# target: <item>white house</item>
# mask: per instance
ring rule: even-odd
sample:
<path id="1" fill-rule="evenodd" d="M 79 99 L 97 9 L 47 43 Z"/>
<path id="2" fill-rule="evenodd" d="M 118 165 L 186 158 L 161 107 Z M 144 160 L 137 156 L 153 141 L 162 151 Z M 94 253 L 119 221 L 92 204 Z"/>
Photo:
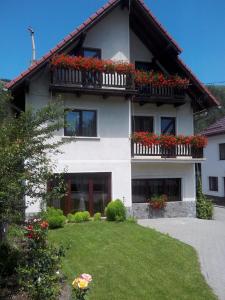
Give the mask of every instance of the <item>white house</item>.
<path id="1" fill-rule="evenodd" d="M 150 146 L 131 140 L 132 132 L 151 132 L 168 135 L 193 135 L 193 113 L 212 106 L 219 105 L 217 101 L 184 64 L 179 57 L 181 50 L 141 0 L 111 0 L 58 44 L 58 45 L 18 77 L 10 82 L 8 86 L 20 107 L 24 109 L 30 104 L 37 109 L 60 96 L 64 103 L 70 126 L 56 133 L 57 139 L 72 139 L 71 143 L 62 146 L 64 153 L 55 158 L 57 166 L 56 173 L 67 169 L 68 197 L 60 203 L 56 201 L 52 204 L 63 209 L 65 213 L 85 209 L 93 213 L 98 211 L 102 212 L 110 199 L 122 198 L 129 212 L 140 218 L 146 218 L 149 214 L 146 202 L 154 194 L 167 194 L 168 204 L 162 215 L 170 217 L 175 216 L 194 216 L 196 195 L 195 190 L 195 164 L 203 160 L 202 151 L 195 152 L 191 145 L 178 145 L 171 151 L 158 145 Z M 159 84 L 148 83 L 138 84 L 133 72 L 78 70 L 74 67 L 63 67 L 51 68 L 51 59 L 57 54 L 64 54 L 74 58 L 78 56 L 97 58 L 103 60 L 121 61 L 134 64 L 136 69 L 146 72 L 152 71 L 163 73 L 164 77 L 177 74 L 191 83 L 183 87 L 174 76 L 175 84 L 164 83 L 157 79 Z M 27 214 L 36 212 L 40 209 L 38 203 L 27 208 Z"/>
<path id="2" fill-rule="evenodd" d="M 204 130 L 203 133 L 208 139 L 208 144 L 204 151 L 204 153 L 206 160 L 202 165 L 202 185 L 204 194 L 205 194 L 213 199 L 219 204 L 225 204 L 225 117 L 224 117 L 214 123 Z"/>

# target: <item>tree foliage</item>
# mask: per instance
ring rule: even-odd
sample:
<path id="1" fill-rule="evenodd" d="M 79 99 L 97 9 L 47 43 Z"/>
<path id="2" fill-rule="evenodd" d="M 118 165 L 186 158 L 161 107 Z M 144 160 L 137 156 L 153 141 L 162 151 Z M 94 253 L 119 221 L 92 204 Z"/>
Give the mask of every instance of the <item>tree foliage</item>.
<path id="1" fill-rule="evenodd" d="M 26 109 L 27 112 L 13 113 L 11 107 L 11 95 L 0 87 L 0 179 L 0 221 L 9 220 L 17 212 L 21 210 L 21 206 L 24 206 L 24 197 L 29 196 L 31 204 L 39 199 L 43 201 L 49 198 L 55 193 L 59 193 L 56 189 L 51 192 L 46 189 L 46 182 L 52 178 L 54 171 L 54 164 L 52 163 L 51 156 L 57 154 L 62 141 L 54 137 L 54 132 L 63 126 L 64 113 L 63 106 L 59 103 L 50 103 L 39 110 Z"/>
<path id="2" fill-rule="evenodd" d="M 195 121 L 195 132 L 198 133 L 199 133 L 222 117 L 225 116 L 225 86 L 209 86 L 207 87 L 214 96 L 219 100 L 221 104 L 221 108 L 215 107 L 210 108 L 207 113 L 208 114 L 200 114 L 196 116 Z"/>

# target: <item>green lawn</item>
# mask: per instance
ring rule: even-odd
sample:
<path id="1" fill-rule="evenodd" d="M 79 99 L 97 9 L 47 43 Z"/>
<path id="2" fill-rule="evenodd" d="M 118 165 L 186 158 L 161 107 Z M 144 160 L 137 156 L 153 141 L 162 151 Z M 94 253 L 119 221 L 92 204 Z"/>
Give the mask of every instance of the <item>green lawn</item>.
<path id="1" fill-rule="evenodd" d="M 59 244 L 72 245 L 66 253 L 63 263 L 63 270 L 68 277 L 69 284 L 75 276 L 81 273 L 88 273 L 93 275 L 93 281 L 89 299 L 94 300 L 162 300 L 166 299 L 173 300 L 181 300 L 185 299 L 190 300 L 200 299 L 204 300 L 217 299 L 209 288 L 200 272 L 200 269 L 196 253 L 193 248 L 167 236 L 150 229 L 144 228 L 135 224 L 130 223 L 98 222 L 90 222 L 79 224 L 68 224 L 62 229 L 54 230 L 50 231 L 50 240 L 54 241 Z"/>

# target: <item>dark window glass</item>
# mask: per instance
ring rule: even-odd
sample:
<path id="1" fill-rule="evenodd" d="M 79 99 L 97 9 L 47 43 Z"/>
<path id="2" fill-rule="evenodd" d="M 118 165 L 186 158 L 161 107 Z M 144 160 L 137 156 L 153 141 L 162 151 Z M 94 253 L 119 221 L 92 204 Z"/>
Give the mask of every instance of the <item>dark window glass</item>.
<path id="1" fill-rule="evenodd" d="M 82 53 L 84 57 L 89 57 L 101 59 L 101 51 L 100 49 L 88 48 L 83 48 L 82 51 L 84 53 Z"/>
<path id="2" fill-rule="evenodd" d="M 214 177 L 210 176 L 209 179 L 209 190 L 212 191 L 218 191 L 218 177 Z"/>
<path id="3" fill-rule="evenodd" d="M 150 62 L 146 62 L 136 61 L 135 64 L 135 69 L 144 71 L 148 71 L 152 70 L 152 66 Z"/>
<path id="4" fill-rule="evenodd" d="M 176 127 L 175 122 L 176 124 L 176 118 L 174 117 L 161 117 L 161 133 L 164 134 L 171 135 L 175 135 L 176 133 Z"/>
<path id="5" fill-rule="evenodd" d="M 96 115 L 96 111 L 82 110 L 75 110 L 73 111 L 69 111 L 66 113 L 65 122 L 66 125 L 64 129 L 64 135 L 67 136 L 78 136 L 95 137 L 97 136 L 97 132 L 96 119 L 97 119 Z"/>
<path id="6" fill-rule="evenodd" d="M 179 178 L 173 178 L 171 179 L 136 179 L 132 180 L 132 199 L 133 203 L 146 203 L 155 193 L 155 195 L 159 195 L 166 194 L 168 198 L 168 201 L 181 201 L 181 179 Z"/>
<path id="7" fill-rule="evenodd" d="M 132 128 L 133 132 L 137 132 L 144 131 L 152 132 L 154 131 L 153 124 L 153 117 L 139 116 L 133 116 L 132 123 Z"/>
<path id="8" fill-rule="evenodd" d="M 225 160 L 225 143 L 221 144 L 219 144 L 219 152 L 220 160 Z"/>

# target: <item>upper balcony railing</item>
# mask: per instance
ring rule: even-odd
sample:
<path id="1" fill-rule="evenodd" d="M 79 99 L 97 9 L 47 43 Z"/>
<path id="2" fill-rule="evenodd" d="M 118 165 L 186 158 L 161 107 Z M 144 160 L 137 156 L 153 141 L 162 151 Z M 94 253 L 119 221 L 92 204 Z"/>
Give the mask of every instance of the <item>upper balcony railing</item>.
<path id="1" fill-rule="evenodd" d="M 53 59 L 52 64 L 51 89 L 70 89 L 89 92 L 94 91 L 100 93 L 110 92 L 113 93 L 122 93 L 135 95 L 137 97 L 146 98 L 176 99 L 179 101 L 185 97 L 185 91 L 188 85 L 188 80 L 180 78 L 179 76 L 171 76 L 167 77 L 160 73 L 156 73 L 152 71 L 148 72 L 137 70 L 135 70 L 133 65 L 125 62 L 115 62 L 83 57 L 75 57 L 64 55 L 59 55 Z"/>
<path id="2" fill-rule="evenodd" d="M 113 72 L 108 73 L 96 71 L 77 70 L 68 68 L 55 68 L 52 72 L 52 84 L 61 85 L 68 85 L 79 86 L 85 88 L 113 88 L 128 89 L 132 89 L 133 81 L 131 74 L 125 74 Z"/>

